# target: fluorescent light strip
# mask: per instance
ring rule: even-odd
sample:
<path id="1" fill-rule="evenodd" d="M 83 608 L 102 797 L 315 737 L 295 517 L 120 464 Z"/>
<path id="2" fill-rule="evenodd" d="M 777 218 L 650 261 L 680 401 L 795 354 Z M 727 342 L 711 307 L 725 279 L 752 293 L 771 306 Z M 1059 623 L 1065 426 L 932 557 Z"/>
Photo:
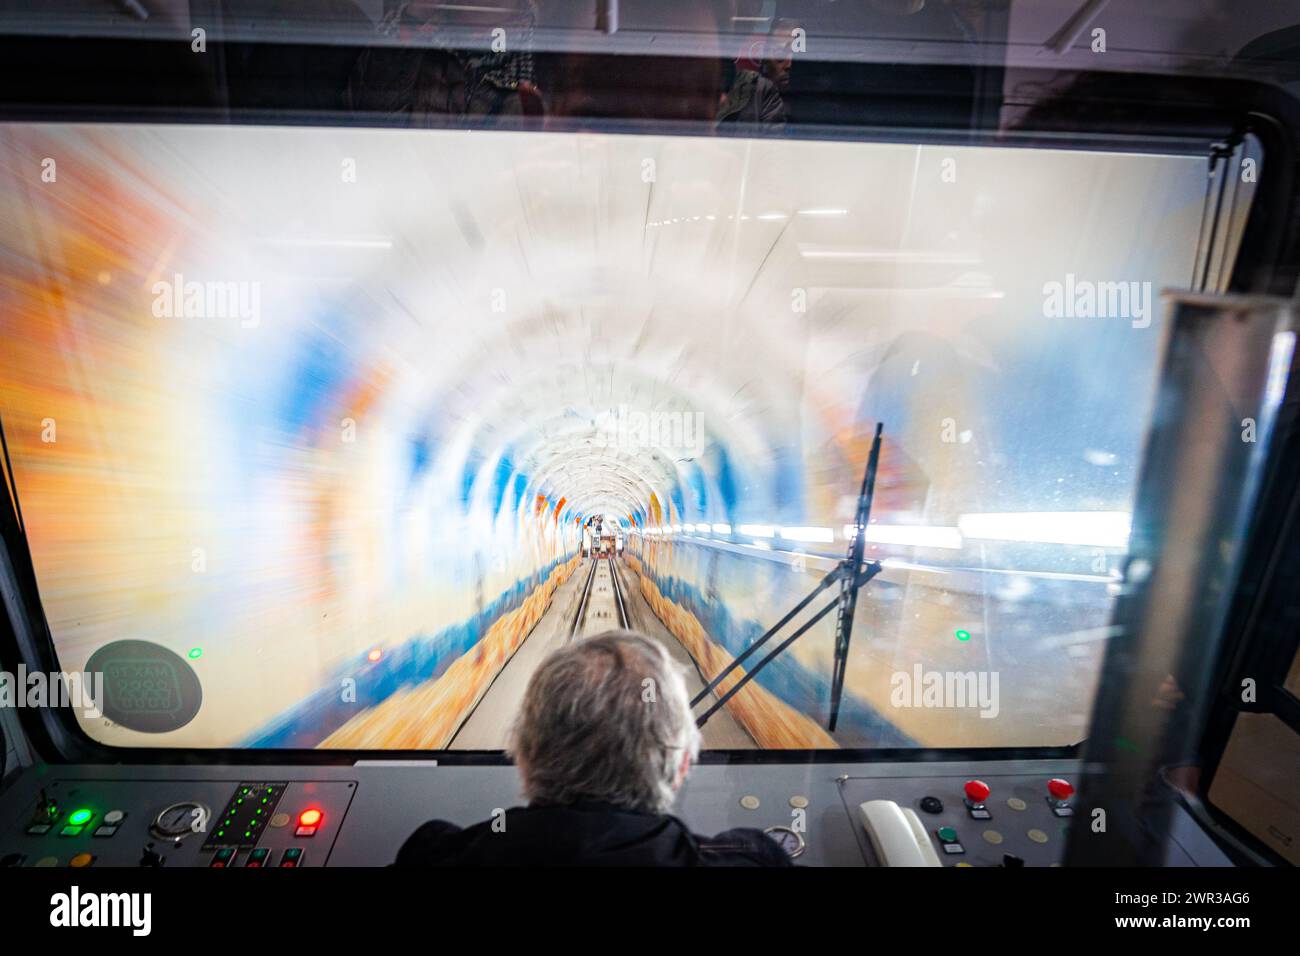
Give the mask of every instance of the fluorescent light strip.
<path id="1" fill-rule="evenodd" d="M 865 540 L 874 543 L 959 550 L 963 545 L 962 535 L 958 528 L 947 526 L 903 525 L 885 525 L 869 524 L 865 532 Z M 844 538 L 851 540 L 857 530 L 855 525 L 845 525 L 843 529 Z"/>
<path id="2" fill-rule="evenodd" d="M 1127 512 L 1023 512 L 1019 513 L 994 513 L 962 515 L 958 521 L 958 529 L 966 538 L 1034 543 L 1049 543 L 1126 549 L 1131 531 L 1131 514 Z"/>
<path id="3" fill-rule="evenodd" d="M 772 526 L 744 524 L 738 527 L 739 534 L 752 537 L 761 538 L 771 538 L 775 536 L 775 530 Z"/>
<path id="4" fill-rule="evenodd" d="M 781 528 L 780 535 L 783 539 L 803 542 L 824 543 L 831 543 L 834 539 L 833 529 L 820 527 L 790 527 L 792 528 Z"/>
<path id="5" fill-rule="evenodd" d="M 924 265 L 978 265 L 983 261 L 975 253 L 953 253 L 923 250 L 894 250 L 859 248 L 843 248 L 800 246 L 801 258 L 867 262 L 902 263 Z"/>
<path id="6" fill-rule="evenodd" d="M 391 249 L 393 245 L 392 240 L 381 238 L 332 239 L 310 238 L 286 238 L 267 238 L 260 241 L 273 245 L 280 246 L 311 248 L 358 248 Z"/>

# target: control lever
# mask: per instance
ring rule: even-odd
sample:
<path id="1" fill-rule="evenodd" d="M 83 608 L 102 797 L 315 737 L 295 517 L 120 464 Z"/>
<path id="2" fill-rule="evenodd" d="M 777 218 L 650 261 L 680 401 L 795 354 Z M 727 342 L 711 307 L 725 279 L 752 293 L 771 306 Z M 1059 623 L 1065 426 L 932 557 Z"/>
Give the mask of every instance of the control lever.
<path id="1" fill-rule="evenodd" d="M 161 854 L 154 850 L 154 845 L 151 841 L 144 846 L 138 866 L 143 867 L 161 867 L 165 861 Z"/>
<path id="2" fill-rule="evenodd" d="M 46 790 L 42 787 L 32 822 L 36 824 L 52 824 L 59 818 L 59 810 L 56 802 L 48 797 Z"/>

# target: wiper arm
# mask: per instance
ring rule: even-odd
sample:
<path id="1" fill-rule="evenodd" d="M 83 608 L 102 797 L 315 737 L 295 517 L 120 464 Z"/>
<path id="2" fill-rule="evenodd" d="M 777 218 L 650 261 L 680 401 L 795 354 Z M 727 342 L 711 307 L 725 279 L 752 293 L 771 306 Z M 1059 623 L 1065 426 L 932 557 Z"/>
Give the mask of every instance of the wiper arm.
<path id="1" fill-rule="evenodd" d="M 828 572 L 812 591 L 706 685 L 690 704 L 697 706 L 732 672 L 786 626 L 825 590 L 835 584 L 840 584 L 839 593 L 761 660 L 697 719 L 697 726 L 702 727 L 713 714 L 722 707 L 767 665 L 834 609 L 839 608 L 828 729 L 834 731 L 838 719 L 858 590 L 884 569 L 878 561 L 864 562 L 865 530 L 869 521 L 882 438 L 883 424 L 877 423 L 859 497 L 854 536 L 847 556 Z"/>

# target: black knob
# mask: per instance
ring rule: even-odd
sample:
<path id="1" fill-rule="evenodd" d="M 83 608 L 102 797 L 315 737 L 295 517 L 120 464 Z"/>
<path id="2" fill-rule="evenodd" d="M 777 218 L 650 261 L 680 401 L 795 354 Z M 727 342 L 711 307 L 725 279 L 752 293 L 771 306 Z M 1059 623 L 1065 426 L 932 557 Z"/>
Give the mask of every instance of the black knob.
<path id="1" fill-rule="evenodd" d="M 142 850 L 142 856 L 138 865 L 141 867 L 160 867 L 164 864 L 164 859 L 159 853 L 155 851 L 153 843 L 147 843 Z"/>
<path id="2" fill-rule="evenodd" d="M 33 823 L 53 824 L 58 818 L 59 812 L 57 803 L 48 797 L 46 791 L 42 788 L 33 819 Z"/>
<path id="3" fill-rule="evenodd" d="M 929 814 L 938 814 L 942 813 L 944 808 L 941 800 L 934 796 L 927 796 L 922 798 L 919 805 L 922 810 Z"/>

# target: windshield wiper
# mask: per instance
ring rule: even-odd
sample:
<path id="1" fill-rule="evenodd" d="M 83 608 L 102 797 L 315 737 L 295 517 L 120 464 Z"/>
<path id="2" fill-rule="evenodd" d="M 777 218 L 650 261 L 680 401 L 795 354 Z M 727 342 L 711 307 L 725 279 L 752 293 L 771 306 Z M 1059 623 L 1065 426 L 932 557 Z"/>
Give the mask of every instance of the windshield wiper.
<path id="1" fill-rule="evenodd" d="M 834 731 L 837 724 L 850 645 L 858 590 L 883 570 L 878 561 L 864 562 L 865 532 L 870 516 L 884 424 L 877 423 L 859 496 L 855 517 L 855 532 L 847 555 L 818 584 L 810 593 L 709 682 L 691 702 L 692 708 L 704 700 L 725 678 L 785 627 L 824 591 L 838 583 L 838 594 L 762 659 L 697 719 L 697 726 L 702 727 L 709 718 L 782 652 L 833 610 L 838 608 L 828 730 Z"/>

